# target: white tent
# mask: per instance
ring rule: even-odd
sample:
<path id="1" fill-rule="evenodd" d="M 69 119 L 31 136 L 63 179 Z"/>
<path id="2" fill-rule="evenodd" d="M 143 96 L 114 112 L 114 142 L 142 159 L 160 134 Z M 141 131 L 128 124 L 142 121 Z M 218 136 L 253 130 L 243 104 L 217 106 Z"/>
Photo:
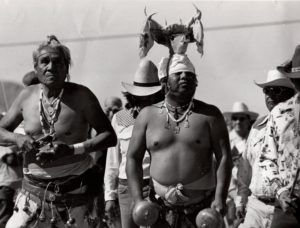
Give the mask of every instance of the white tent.
<path id="1" fill-rule="evenodd" d="M 49 1 L 31 0 L 0 0 L 0 79 L 21 82 L 23 74 L 33 69 L 32 58 L 32 50 L 50 34 L 54 34 L 70 48 L 74 64 L 70 72 L 72 81 L 86 85 L 94 92 L 101 102 L 108 96 L 121 96 L 121 81 L 131 82 L 135 71 L 138 65 L 138 35 L 145 19 L 144 10 L 146 5 L 148 14 L 158 12 L 152 17 L 161 24 L 180 22 L 180 18 L 185 24 L 195 13 L 194 4 L 202 10 L 202 17 L 205 31 L 203 59 L 196 51 L 194 45 L 190 46 L 187 53 L 195 65 L 199 81 L 196 98 L 216 105 L 223 111 L 229 111 L 234 101 L 244 101 L 252 111 L 256 111 L 262 114 L 267 112 L 262 91 L 252 81 L 264 81 L 268 70 L 273 68 L 292 56 L 295 46 L 300 43 L 299 18 L 300 1 L 161 1 L 71 0 L 53 0 Z M 166 48 L 156 45 L 150 50 L 147 57 L 157 64 L 163 56 L 168 54 Z"/>
<path id="2" fill-rule="evenodd" d="M 15 82 L 0 80 L 0 113 L 7 112 L 12 103 L 22 89 L 24 87 L 20 84 Z"/>

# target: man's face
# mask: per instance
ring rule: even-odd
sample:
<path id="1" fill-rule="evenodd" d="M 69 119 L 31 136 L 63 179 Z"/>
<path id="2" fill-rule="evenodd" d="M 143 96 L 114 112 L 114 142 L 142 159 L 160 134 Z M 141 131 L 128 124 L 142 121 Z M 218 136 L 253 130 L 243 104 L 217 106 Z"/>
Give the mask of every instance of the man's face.
<path id="1" fill-rule="evenodd" d="M 243 136 L 247 135 L 249 133 L 250 127 L 250 119 L 248 115 L 246 114 L 238 113 L 240 114 L 233 114 L 231 119 L 233 128 L 236 132 L 238 135 Z"/>
<path id="2" fill-rule="evenodd" d="M 42 49 L 38 58 L 35 68 L 37 72 L 38 78 L 40 82 L 41 83 L 47 86 L 51 86 L 60 84 L 64 82 L 68 71 L 66 64 L 63 57 L 59 51 L 57 49 L 47 47 L 49 48 Z"/>
<path id="3" fill-rule="evenodd" d="M 174 93 L 178 93 L 182 94 L 193 95 L 197 86 L 197 79 L 195 74 L 191 72 L 179 72 L 169 75 L 167 85 L 168 83 L 168 86 L 169 92 Z"/>
<path id="4" fill-rule="evenodd" d="M 290 88 L 286 87 L 278 86 L 267 86 L 263 88 L 263 91 L 265 95 L 265 102 L 268 109 L 270 112 L 278 103 L 283 102 L 290 98 L 294 95 L 294 90 Z"/>
<path id="5" fill-rule="evenodd" d="M 105 109 L 105 113 L 107 117 L 111 120 L 114 114 L 121 110 L 123 108 L 115 104 L 111 104 L 110 106 L 107 106 L 103 109 Z"/>

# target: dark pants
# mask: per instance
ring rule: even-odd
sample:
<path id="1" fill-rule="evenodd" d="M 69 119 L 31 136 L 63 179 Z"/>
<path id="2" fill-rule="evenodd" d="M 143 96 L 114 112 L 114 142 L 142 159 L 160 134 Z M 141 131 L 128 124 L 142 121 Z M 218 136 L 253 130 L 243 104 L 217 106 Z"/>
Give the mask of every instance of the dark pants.
<path id="1" fill-rule="evenodd" d="M 274 214 L 271 226 L 271 228 L 300 228 L 300 221 L 297 221 L 297 215 L 289 214 L 284 213 L 281 209 L 277 208 L 275 208 Z"/>
<path id="2" fill-rule="evenodd" d="M 14 204 L 13 200 L 15 191 L 9 187 L 5 186 L 0 186 L 0 228 L 4 227 L 11 216 L 13 212 Z"/>

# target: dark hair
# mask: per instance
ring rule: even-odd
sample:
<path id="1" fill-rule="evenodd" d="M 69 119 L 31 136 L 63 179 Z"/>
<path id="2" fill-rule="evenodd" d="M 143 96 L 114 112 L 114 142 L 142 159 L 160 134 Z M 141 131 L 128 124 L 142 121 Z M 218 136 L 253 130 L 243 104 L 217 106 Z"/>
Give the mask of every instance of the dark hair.
<path id="1" fill-rule="evenodd" d="M 37 75 L 35 71 L 29 71 L 31 72 L 26 73 L 23 78 L 22 81 L 25 86 L 31 86 L 29 85 L 39 84 L 39 81 Z"/>
<path id="2" fill-rule="evenodd" d="M 135 97 L 136 98 L 140 97 L 138 96 L 133 95 L 128 92 L 122 92 L 127 102 L 126 101 L 125 108 L 128 109 L 138 106 L 137 105 L 135 101 Z M 157 103 L 163 100 L 164 100 L 164 95 L 162 91 L 163 90 L 160 90 L 152 95 L 146 96 L 150 98 L 148 99 L 153 99 L 153 104 Z"/>

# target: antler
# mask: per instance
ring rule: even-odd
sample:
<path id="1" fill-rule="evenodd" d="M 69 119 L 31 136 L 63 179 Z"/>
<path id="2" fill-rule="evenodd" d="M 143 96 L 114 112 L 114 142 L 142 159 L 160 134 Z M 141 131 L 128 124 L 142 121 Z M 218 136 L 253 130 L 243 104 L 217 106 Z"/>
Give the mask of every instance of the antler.
<path id="1" fill-rule="evenodd" d="M 162 39 L 161 38 L 162 35 L 164 30 L 163 27 L 154 20 L 151 17 L 157 13 L 154 13 L 149 16 L 147 16 L 146 8 L 145 6 L 144 12 L 147 17 L 147 18 L 143 27 L 142 32 L 140 35 L 140 42 L 139 46 L 140 52 L 139 51 L 140 58 L 141 58 L 145 57 L 154 44 L 154 41 L 160 43 Z"/>
<path id="2" fill-rule="evenodd" d="M 203 43 L 204 36 L 204 32 L 203 25 L 201 21 L 202 13 L 197 7 L 197 6 L 193 4 L 196 10 L 196 14 L 191 20 L 188 24 L 188 28 L 192 27 L 193 31 L 193 35 L 196 43 L 198 53 L 199 52 L 203 57 L 203 51 L 204 41 Z"/>

